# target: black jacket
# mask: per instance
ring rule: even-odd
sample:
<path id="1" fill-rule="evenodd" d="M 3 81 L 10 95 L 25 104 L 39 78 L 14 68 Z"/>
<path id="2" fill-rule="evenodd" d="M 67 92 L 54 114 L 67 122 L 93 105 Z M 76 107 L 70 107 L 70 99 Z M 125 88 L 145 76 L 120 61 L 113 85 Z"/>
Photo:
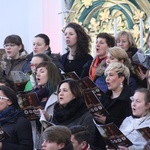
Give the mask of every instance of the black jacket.
<path id="1" fill-rule="evenodd" d="M 77 75 L 81 78 L 85 77 L 89 75 L 89 71 L 90 65 L 93 59 L 93 57 L 91 55 L 87 54 L 84 58 L 80 59 L 77 59 L 69 61 L 67 57 L 69 53 L 68 51 L 66 54 L 62 55 L 61 60 L 61 62 L 64 68 L 64 70 L 66 73 L 69 72 L 75 71 Z"/>
<path id="2" fill-rule="evenodd" d="M 33 150 L 33 145 L 32 132 L 31 125 L 29 121 L 30 120 L 28 120 L 23 116 L 21 115 L 16 118 L 1 125 L 2 128 L 8 133 L 9 137 L 2 141 L 2 149 L 0 150 Z"/>
<path id="3" fill-rule="evenodd" d="M 96 147 L 97 147 L 97 138 L 95 137 L 95 133 L 98 132 L 95 125 L 93 121 L 93 117 L 88 110 L 85 104 L 83 97 L 79 97 L 81 98 L 77 98 L 69 102 L 66 107 L 60 106 L 59 103 L 56 103 L 54 107 L 54 110 L 52 122 L 53 123 L 57 125 L 64 125 L 68 127 L 70 127 L 74 125 L 82 125 L 87 127 L 91 135 L 90 140 L 90 145 Z"/>
<path id="4" fill-rule="evenodd" d="M 109 113 L 110 115 L 106 117 L 106 122 L 105 122 L 106 124 L 109 123 L 113 122 L 119 127 L 124 119 L 128 116 L 130 116 L 132 114 L 131 107 L 131 102 L 130 98 L 132 95 L 130 90 L 128 86 L 124 87 L 123 88 L 123 89 L 119 97 L 115 98 L 116 99 L 111 99 L 112 92 L 110 91 L 107 92 L 103 100 L 102 101 L 103 106 L 104 106 Z"/>

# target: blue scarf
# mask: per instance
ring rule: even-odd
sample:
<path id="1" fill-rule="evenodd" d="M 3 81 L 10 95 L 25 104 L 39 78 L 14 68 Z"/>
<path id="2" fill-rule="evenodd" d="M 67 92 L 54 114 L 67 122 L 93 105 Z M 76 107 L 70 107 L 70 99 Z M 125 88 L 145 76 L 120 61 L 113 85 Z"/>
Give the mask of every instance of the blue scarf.
<path id="1" fill-rule="evenodd" d="M 13 122 L 14 120 L 15 119 L 22 114 L 23 114 L 22 110 L 16 108 L 12 106 L 9 106 L 8 108 L 1 112 L 0 113 L 0 125 L 1 125 L 7 122 Z"/>

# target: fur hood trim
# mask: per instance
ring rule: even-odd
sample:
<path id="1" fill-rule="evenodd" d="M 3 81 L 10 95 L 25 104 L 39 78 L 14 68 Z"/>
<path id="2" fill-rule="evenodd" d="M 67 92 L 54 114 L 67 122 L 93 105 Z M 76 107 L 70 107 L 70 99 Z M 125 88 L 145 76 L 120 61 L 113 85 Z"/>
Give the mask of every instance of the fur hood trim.
<path id="1" fill-rule="evenodd" d="M 104 61 L 102 61 L 96 69 L 96 76 L 100 76 L 104 74 L 106 67 L 106 62 Z"/>
<path id="2" fill-rule="evenodd" d="M 9 57 L 8 58 L 6 54 L 3 54 L 2 56 L 2 60 L 0 62 L 0 68 L 1 66 L 2 70 L 6 70 L 7 66 L 7 62 L 12 59 Z M 23 51 L 20 55 L 18 59 L 17 58 L 19 64 L 19 61 L 25 60 L 26 56 L 27 58 L 28 53 L 25 51 Z"/>

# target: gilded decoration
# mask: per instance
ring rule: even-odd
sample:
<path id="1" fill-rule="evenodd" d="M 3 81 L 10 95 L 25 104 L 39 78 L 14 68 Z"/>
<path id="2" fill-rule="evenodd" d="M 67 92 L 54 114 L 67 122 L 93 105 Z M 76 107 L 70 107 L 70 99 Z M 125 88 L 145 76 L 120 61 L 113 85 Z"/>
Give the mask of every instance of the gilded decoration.
<path id="1" fill-rule="evenodd" d="M 139 48 L 140 46 L 140 27 L 142 27 L 143 29 L 142 34 L 143 32 L 143 50 L 145 50 L 145 48 L 144 48 L 147 35 L 148 30 L 149 32 L 150 20 L 150 0 L 64 0 L 67 9 L 69 8 L 70 11 L 64 18 L 65 23 L 71 22 L 75 22 L 81 24 L 92 38 L 92 49 L 94 49 L 94 44 L 96 37 L 99 32 L 106 32 L 110 33 L 114 36 L 114 17 L 117 21 L 117 32 L 120 31 L 125 30 L 130 31 L 133 35 L 135 39 L 138 46 Z M 142 20 L 142 25 L 140 26 L 140 17 Z"/>

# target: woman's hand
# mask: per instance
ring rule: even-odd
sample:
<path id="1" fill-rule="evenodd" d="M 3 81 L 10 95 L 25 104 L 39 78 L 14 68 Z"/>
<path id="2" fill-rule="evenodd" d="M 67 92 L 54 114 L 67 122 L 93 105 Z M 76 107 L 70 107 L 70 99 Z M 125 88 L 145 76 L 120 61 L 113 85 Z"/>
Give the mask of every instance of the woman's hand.
<path id="1" fill-rule="evenodd" d="M 141 79 L 142 80 L 146 78 L 147 74 L 148 73 L 144 74 L 141 68 L 139 66 L 137 70 L 136 68 L 136 73 L 140 80 Z"/>
<path id="2" fill-rule="evenodd" d="M 100 114 L 94 113 L 94 116 L 95 120 L 102 124 L 105 124 L 106 118 L 107 117 L 102 114 Z"/>
<path id="3" fill-rule="evenodd" d="M 41 109 L 36 109 L 38 110 L 34 110 L 35 115 L 38 115 L 36 116 L 41 117 L 40 110 Z"/>
<path id="4" fill-rule="evenodd" d="M 43 114 L 45 117 L 47 121 L 49 121 L 51 117 L 45 110 L 42 110 Z"/>
<path id="5" fill-rule="evenodd" d="M 41 110 L 43 114 L 44 115 L 46 120 L 49 121 L 50 120 L 50 116 L 45 110 Z M 37 109 L 36 111 L 35 109 L 35 114 L 40 117 L 41 117 L 40 110 L 41 109 Z"/>

